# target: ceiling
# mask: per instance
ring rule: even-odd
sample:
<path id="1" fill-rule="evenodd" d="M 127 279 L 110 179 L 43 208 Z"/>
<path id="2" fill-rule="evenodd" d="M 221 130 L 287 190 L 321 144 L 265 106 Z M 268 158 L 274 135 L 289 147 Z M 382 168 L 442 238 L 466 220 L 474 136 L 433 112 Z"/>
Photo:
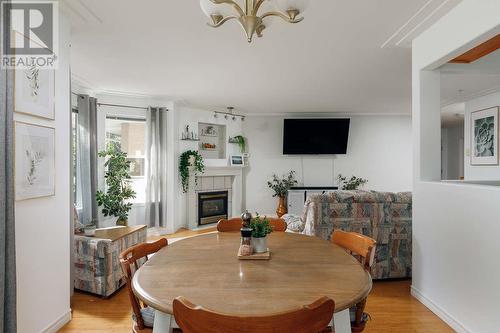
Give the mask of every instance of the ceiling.
<path id="1" fill-rule="evenodd" d="M 210 28 L 197 0 L 152 0 L 139 2 L 135 0 L 66 0 L 63 8 L 69 16 L 72 24 L 72 72 L 79 83 L 97 91 L 136 93 L 165 98 L 195 106 L 218 109 L 230 105 L 245 113 L 322 112 L 390 114 L 411 113 L 411 49 L 407 47 L 416 34 L 443 14 L 443 9 L 459 1 L 435 0 L 345 0 L 311 1 L 302 23 L 294 25 L 275 20 L 263 37 L 248 45 L 240 27 L 233 21 L 217 29 Z"/>

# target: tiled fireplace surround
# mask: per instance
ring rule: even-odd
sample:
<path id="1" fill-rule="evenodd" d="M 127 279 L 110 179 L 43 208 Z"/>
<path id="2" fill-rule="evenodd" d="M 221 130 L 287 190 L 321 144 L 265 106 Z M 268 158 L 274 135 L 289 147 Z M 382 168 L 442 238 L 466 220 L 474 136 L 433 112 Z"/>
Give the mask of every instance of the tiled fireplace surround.
<path id="1" fill-rule="evenodd" d="M 241 214 L 242 198 L 242 167 L 207 167 L 202 175 L 197 176 L 197 185 L 193 180 L 188 195 L 187 213 L 188 221 L 188 226 L 191 230 L 199 228 L 198 221 L 198 194 L 201 193 L 213 192 L 228 191 L 228 213 L 229 217 L 238 216 Z"/>

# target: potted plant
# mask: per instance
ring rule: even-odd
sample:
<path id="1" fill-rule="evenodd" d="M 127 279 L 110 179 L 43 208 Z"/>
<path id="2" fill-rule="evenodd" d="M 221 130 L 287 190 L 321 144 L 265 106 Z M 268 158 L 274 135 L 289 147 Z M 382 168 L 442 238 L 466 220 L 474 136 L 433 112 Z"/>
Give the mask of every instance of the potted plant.
<path id="1" fill-rule="evenodd" d="M 203 173 L 204 169 L 204 165 L 202 156 L 200 155 L 198 151 L 188 150 L 180 155 L 179 164 L 179 174 L 180 174 L 183 193 L 187 193 L 189 189 L 189 185 L 190 167 L 192 167 L 194 172 L 195 177 L 195 181 L 197 181 L 196 176 L 199 173 Z"/>
<path id="2" fill-rule="evenodd" d="M 109 144 L 106 150 L 99 152 L 99 157 L 107 158 L 105 165 L 105 179 L 107 190 L 104 192 L 99 190 L 96 194 L 96 198 L 98 206 L 102 206 L 102 213 L 106 216 L 114 216 L 118 218 L 116 224 L 126 226 L 128 219 L 128 214 L 132 207 L 132 203 L 128 202 L 130 199 L 135 198 L 136 194 L 130 186 L 130 166 L 131 162 L 127 159 L 127 154 L 123 152 L 114 144 Z"/>
<path id="3" fill-rule="evenodd" d="M 234 137 L 229 140 L 231 141 L 229 142 L 238 144 L 240 151 L 242 154 L 245 153 L 246 149 L 246 140 L 243 136 L 239 135 L 238 135 Z"/>
<path id="4" fill-rule="evenodd" d="M 347 177 L 343 177 L 340 173 L 337 178 L 338 183 L 339 187 L 343 190 L 356 190 L 361 186 L 362 186 L 367 183 L 368 183 L 368 180 L 361 178 L 359 178 L 353 175 L 350 179 L 347 180 Z"/>
<path id="5" fill-rule="evenodd" d="M 272 180 L 267 182 L 269 188 L 271 188 L 274 192 L 273 197 L 278 197 L 279 199 L 278 207 L 276 212 L 279 218 L 280 217 L 287 213 L 286 202 L 286 196 L 289 189 L 293 186 L 297 184 L 297 180 L 295 178 L 295 171 L 291 170 L 288 174 L 283 175 L 281 178 L 274 174 Z"/>
<path id="6" fill-rule="evenodd" d="M 256 213 L 256 217 L 252 218 L 250 224 L 250 228 L 252 228 L 252 246 L 255 253 L 263 253 L 268 251 L 267 240 L 267 235 L 272 232 L 272 228 L 269 219 L 266 217 L 262 218 Z"/>

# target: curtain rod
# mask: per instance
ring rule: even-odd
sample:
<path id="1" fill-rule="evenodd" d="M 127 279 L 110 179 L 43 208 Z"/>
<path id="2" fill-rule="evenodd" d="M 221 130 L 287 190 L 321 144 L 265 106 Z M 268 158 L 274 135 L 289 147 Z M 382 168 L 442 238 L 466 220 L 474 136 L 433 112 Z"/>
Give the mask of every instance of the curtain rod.
<path id="1" fill-rule="evenodd" d="M 98 101 L 97 105 L 100 106 L 105 106 L 118 107 L 125 108 L 138 109 L 147 110 L 150 108 L 146 107 L 143 107 L 127 105 L 117 104 L 103 103 L 99 103 Z M 77 96 L 81 96 L 81 95 L 74 92 L 72 92 L 70 93 Z M 168 111 L 167 107 L 166 109 L 165 107 L 166 111 Z"/>

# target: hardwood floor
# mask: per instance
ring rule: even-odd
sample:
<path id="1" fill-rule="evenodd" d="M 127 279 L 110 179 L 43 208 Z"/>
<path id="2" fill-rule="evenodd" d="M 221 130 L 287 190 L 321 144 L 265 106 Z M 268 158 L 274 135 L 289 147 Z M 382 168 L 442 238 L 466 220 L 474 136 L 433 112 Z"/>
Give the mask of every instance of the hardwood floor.
<path id="1" fill-rule="evenodd" d="M 373 289 L 368 299 L 366 310 L 371 316 L 372 320 L 367 325 L 365 333 L 453 333 L 454 331 L 429 310 L 410 295 L 411 280 L 399 280 L 395 281 L 375 281 Z M 130 304 L 126 290 L 123 288 L 108 299 L 104 299 L 76 291 L 72 299 L 73 319 L 60 332 L 74 333 L 78 332 L 101 333 L 120 333 L 131 332 L 131 311 Z M 213 231 L 213 228 L 194 232 L 190 231 L 181 231 L 172 235 L 167 235 L 167 238 L 183 237 Z"/>

